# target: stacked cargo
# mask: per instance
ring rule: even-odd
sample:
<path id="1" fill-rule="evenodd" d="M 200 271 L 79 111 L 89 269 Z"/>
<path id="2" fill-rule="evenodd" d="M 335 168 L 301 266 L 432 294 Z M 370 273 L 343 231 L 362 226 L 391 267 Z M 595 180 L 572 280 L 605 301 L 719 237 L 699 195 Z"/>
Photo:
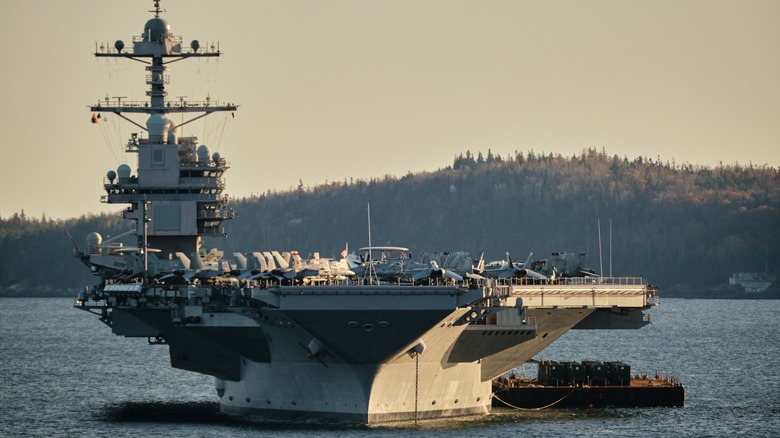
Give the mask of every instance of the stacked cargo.
<path id="1" fill-rule="evenodd" d="M 547 360 L 547 361 L 542 360 L 539 364 L 538 380 L 541 385 L 552 386 L 567 386 L 568 373 L 565 365 L 556 361 Z"/>
<path id="2" fill-rule="evenodd" d="M 619 362 L 606 362 L 606 364 L 609 369 L 609 385 L 629 385 L 631 378 L 631 369 L 629 365 L 618 361 Z"/>
<path id="3" fill-rule="evenodd" d="M 586 372 L 588 376 L 588 385 L 595 386 L 607 386 L 609 379 L 609 368 L 604 363 L 597 361 L 583 361 L 582 365 L 586 368 Z"/>
<path id="4" fill-rule="evenodd" d="M 549 360 L 544 360 L 539 363 L 538 384 L 546 386 L 618 386 L 630 384 L 630 366 L 621 362 L 608 362 L 604 363 L 596 361 L 570 362 L 560 362 Z"/>
<path id="5" fill-rule="evenodd" d="M 577 362 L 567 362 L 568 366 L 567 370 L 569 371 L 568 378 L 568 384 L 575 386 L 581 386 L 587 384 L 588 380 L 588 375 L 586 367 L 581 364 Z"/>

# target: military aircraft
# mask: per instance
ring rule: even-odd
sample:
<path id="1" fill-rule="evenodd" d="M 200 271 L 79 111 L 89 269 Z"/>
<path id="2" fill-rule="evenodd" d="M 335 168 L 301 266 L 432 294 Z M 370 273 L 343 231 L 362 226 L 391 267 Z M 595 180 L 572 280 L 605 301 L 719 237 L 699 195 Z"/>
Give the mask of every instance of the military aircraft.
<path id="1" fill-rule="evenodd" d="M 234 254 L 238 269 L 231 272 L 240 280 L 275 280 L 287 284 L 300 282 L 309 283 L 343 279 L 356 274 L 348 268 L 346 260 L 338 261 L 327 258 L 320 258 L 319 253 L 315 253 L 313 257 L 307 260 L 302 258 L 297 251 L 286 252 L 270 251 L 249 253 L 245 255 L 238 253 Z"/>
<path id="2" fill-rule="evenodd" d="M 513 261 L 507 251 L 505 260 L 491 262 L 485 265 L 484 275 L 493 278 L 532 278 L 538 280 L 549 280 L 548 276 L 541 273 L 536 269 L 532 269 L 532 260 L 533 252 L 531 252 L 525 262 L 519 264 Z"/>
<path id="3" fill-rule="evenodd" d="M 326 263 L 320 263 L 319 254 L 316 255 L 316 261 L 304 261 L 296 250 L 290 253 L 290 262 L 287 269 L 284 274 L 285 277 L 289 279 L 296 278 L 318 277 L 325 266 L 330 266 Z"/>
<path id="4" fill-rule="evenodd" d="M 174 279 L 179 279 L 188 281 L 194 278 L 203 280 L 207 280 L 221 277 L 230 272 L 229 266 L 226 266 L 221 262 L 222 252 L 212 248 L 209 253 L 205 253 L 203 258 L 198 254 L 194 254 L 190 260 L 183 252 L 177 252 L 174 254 L 180 265 L 170 273 L 159 278 L 163 282 Z"/>
<path id="5" fill-rule="evenodd" d="M 239 253 L 234 253 L 234 257 L 236 258 L 238 265 L 238 269 L 234 273 L 239 280 L 261 278 L 270 278 L 271 274 L 265 259 L 263 255 L 259 252 L 251 252 L 246 255 Z"/>
<path id="6" fill-rule="evenodd" d="M 481 275 L 484 270 L 484 252 L 476 263 L 472 260 L 468 252 L 445 252 L 436 252 L 431 258 L 425 253 L 421 258 L 422 261 L 429 263 L 436 260 L 437 265 L 462 278 L 467 278 L 473 280 L 483 280 L 486 278 Z"/>
<path id="7" fill-rule="evenodd" d="M 345 258 L 338 261 L 328 258 L 321 258 L 319 253 L 315 252 L 312 258 L 305 260 L 301 259 L 297 252 L 292 252 L 293 268 L 296 273 L 296 278 L 302 278 L 306 280 L 305 283 L 320 282 L 335 280 L 341 280 L 355 276 L 355 272 L 350 269 Z"/>
<path id="8" fill-rule="evenodd" d="M 573 277 L 594 276 L 598 276 L 594 270 L 585 268 L 584 265 L 584 261 L 587 255 L 586 253 L 554 252 L 549 260 L 550 264 L 550 269 L 555 269 L 563 277 Z"/>
<path id="9" fill-rule="evenodd" d="M 286 273 L 291 270 L 286 259 L 276 251 L 271 252 L 265 251 L 263 252 L 254 252 L 248 253 L 247 265 L 247 269 L 237 277 L 240 280 L 244 279 L 249 280 L 255 280 L 259 279 L 264 280 L 271 279 L 275 279 L 281 282 L 288 279 Z M 278 261 L 281 266 L 277 266 Z"/>
<path id="10" fill-rule="evenodd" d="M 434 279 L 432 280 L 447 278 L 452 279 L 459 282 L 463 281 L 463 277 L 453 271 L 444 268 L 440 268 L 436 260 L 430 260 L 428 267 L 413 272 L 411 276 L 413 280 L 418 281 L 426 279 Z"/>
<path id="11" fill-rule="evenodd" d="M 167 260 L 159 259 L 156 255 L 161 250 L 153 248 L 143 248 L 128 246 L 124 246 L 120 240 L 129 235 L 134 234 L 134 229 L 104 241 L 98 233 L 91 233 L 88 237 L 88 249 L 84 252 L 75 247 L 82 262 L 89 267 L 92 273 L 104 279 L 119 279 L 126 280 L 144 275 L 145 270 L 147 276 L 157 276 L 163 273 L 171 271 L 171 265 Z M 144 261 L 144 253 L 146 253 L 146 261 Z"/>
<path id="12" fill-rule="evenodd" d="M 445 278 L 461 282 L 465 278 L 476 280 L 485 280 L 480 274 L 484 264 L 483 256 L 476 264 L 471 259 L 468 252 L 442 252 L 436 253 L 431 257 L 424 253 L 419 257 L 419 261 L 413 261 L 408 248 L 391 246 L 361 247 L 358 254 L 353 253 L 347 254 L 345 258 L 351 271 L 360 279 L 370 275 L 377 279 L 384 281 L 394 281 L 418 282 L 428 279 L 441 279 Z"/>
<path id="13" fill-rule="evenodd" d="M 428 264 L 421 264 L 411 260 L 411 255 L 408 248 L 388 246 L 377 246 L 375 247 L 364 247 L 359 249 L 359 256 L 353 253 L 346 256 L 348 267 L 358 277 L 374 276 L 380 280 L 389 281 L 397 281 L 409 276 L 409 273 L 426 268 Z"/>

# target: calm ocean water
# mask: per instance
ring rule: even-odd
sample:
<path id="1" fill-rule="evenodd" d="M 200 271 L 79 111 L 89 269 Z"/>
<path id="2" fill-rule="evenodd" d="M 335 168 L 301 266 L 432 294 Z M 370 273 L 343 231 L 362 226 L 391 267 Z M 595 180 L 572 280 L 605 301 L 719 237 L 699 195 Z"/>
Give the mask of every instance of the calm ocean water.
<path id="1" fill-rule="evenodd" d="M 149 346 L 144 339 L 127 339 L 115 336 L 95 317 L 73 308 L 69 299 L 0 298 L 0 436 L 133 436 L 182 436 L 193 437 L 252 436 L 297 437 L 330 436 L 413 437 L 424 432 L 427 437 L 612 436 L 780 436 L 780 301 L 747 301 L 662 299 L 661 306 L 652 310 L 653 324 L 638 331 L 571 331 L 537 357 L 561 360 L 621 360 L 632 365 L 632 371 L 671 373 L 681 379 L 686 387 L 686 406 L 682 408 L 584 410 L 552 410 L 528 412 L 498 410 L 486 417 L 375 427 L 327 427 L 312 425 L 272 425 L 220 414 L 212 378 L 170 368 L 166 346 Z"/>

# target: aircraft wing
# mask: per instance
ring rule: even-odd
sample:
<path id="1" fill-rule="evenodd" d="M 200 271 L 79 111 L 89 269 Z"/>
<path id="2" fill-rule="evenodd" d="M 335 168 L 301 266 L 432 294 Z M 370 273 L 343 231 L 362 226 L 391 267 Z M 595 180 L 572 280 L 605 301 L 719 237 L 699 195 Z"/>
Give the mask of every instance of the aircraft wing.
<path id="1" fill-rule="evenodd" d="M 462 281 L 463 277 L 456 273 L 450 270 L 442 269 L 442 275 L 447 278 L 453 279 L 457 281 Z"/>
<path id="2" fill-rule="evenodd" d="M 549 278 L 548 277 L 544 275 L 529 269 L 524 269 L 519 270 L 519 276 L 521 277 L 525 277 L 532 278 L 540 280 L 546 280 Z"/>

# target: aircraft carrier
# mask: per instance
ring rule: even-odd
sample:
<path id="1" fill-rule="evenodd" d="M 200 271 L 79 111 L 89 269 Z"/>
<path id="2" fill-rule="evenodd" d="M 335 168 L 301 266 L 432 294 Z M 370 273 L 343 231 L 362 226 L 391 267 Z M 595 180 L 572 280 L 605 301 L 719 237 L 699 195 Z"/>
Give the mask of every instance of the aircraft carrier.
<path id="1" fill-rule="evenodd" d="M 148 100 L 106 99 L 90 107 L 94 124 L 108 116 L 120 116 L 140 128 L 126 143 L 125 152 L 137 155 L 134 169 L 125 163 L 106 173 L 104 203 L 127 205 L 122 216 L 134 225 L 135 245 L 123 245 L 120 236 L 104 241 L 98 232 L 87 236 L 87 247 L 77 255 L 100 280 L 80 293 L 74 306 L 97 315 L 118 336 L 146 338 L 151 344 L 167 344 L 173 367 L 214 376 L 217 396 L 223 412 L 255 415 L 275 420 L 316 421 L 369 424 L 490 413 L 493 379 L 523 363 L 572 328 L 637 329 L 650 322 L 642 312 L 655 302 L 655 289 L 639 278 L 605 278 L 580 269 L 576 255 L 556 254 L 543 265 L 508 263 L 483 266 L 457 254 L 470 267 L 460 272 L 448 258 L 420 264 L 398 259 L 406 253 L 400 248 L 367 248 L 362 258 L 304 260 L 295 253 L 271 251 L 236 254 L 229 261 L 219 250 L 202 248 L 201 237 L 224 235 L 223 222 L 235 217 L 223 189 L 228 162 L 192 137 L 181 135 L 183 125 L 213 113 L 238 111 L 238 105 L 211 100 L 195 101 L 168 98 L 170 63 L 220 55 L 219 45 L 185 44 L 180 36 L 174 36 L 157 0 L 142 33 L 130 42 L 96 46 L 95 57 L 137 61 L 145 67 Z M 132 120 L 139 115 L 146 118 L 145 125 Z"/>

